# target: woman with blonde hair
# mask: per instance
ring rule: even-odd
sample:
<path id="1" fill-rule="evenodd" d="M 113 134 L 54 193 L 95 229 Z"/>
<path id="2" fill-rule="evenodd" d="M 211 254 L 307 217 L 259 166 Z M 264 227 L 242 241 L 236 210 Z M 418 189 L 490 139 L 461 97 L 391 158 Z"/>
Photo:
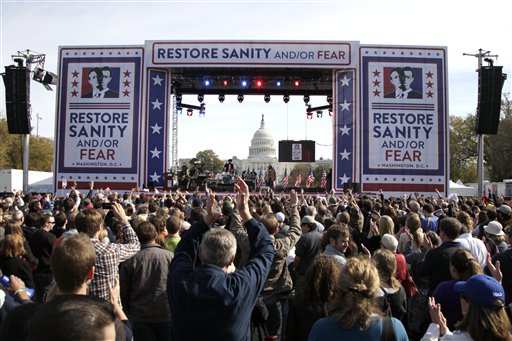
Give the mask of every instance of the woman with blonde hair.
<path id="1" fill-rule="evenodd" d="M 403 325 L 400 321 L 392 317 L 384 317 L 377 303 L 377 296 L 379 292 L 380 284 L 379 275 L 377 269 L 370 259 L 366 257 L 361 256 L 348 259 L 346 266 L 342 269 L 333 300 L 328 309 L 328 316 L 317 321 L 313 326 L 309 336 L 309 341 L 332 340 L 372 340 L 389 339 L 391 335 L 395 334 L 395 340 L 408 340 L 407 334 Z"/>

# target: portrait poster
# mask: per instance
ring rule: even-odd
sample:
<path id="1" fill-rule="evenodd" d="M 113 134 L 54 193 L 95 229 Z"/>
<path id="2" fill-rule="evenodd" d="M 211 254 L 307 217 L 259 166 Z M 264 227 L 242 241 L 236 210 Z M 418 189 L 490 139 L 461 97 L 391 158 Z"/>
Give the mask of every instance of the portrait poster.
<path id="1" fill-rule="evenodd" d="M 95 181 L 95 188 L 126 189 L 137 187 L 140 164 L 140 137 L 141 87 L 143 75 L 144 51 L 143 47 L 61 47 L 59 51 L 59 73 L 60 81 L 57 99 L 55 145 L 55 188 L 60 188 L 62 181 L 76 182 L 78 188 L 87 188 L 89 181 Z"/>
<path id="2" fill-rule="evenodd" d="M 447 103 L 446 49 L 434 47 L 391 47 L 361 46 L 360 51 L 361 103 L 360 117 L 361 155 L 361 172 L 360 179 L 362 192 L 377 192 L 381 189 L 388 194 L 433 194 L 436 190 L 446 194 L 449 180 L 449 137 Z"/>

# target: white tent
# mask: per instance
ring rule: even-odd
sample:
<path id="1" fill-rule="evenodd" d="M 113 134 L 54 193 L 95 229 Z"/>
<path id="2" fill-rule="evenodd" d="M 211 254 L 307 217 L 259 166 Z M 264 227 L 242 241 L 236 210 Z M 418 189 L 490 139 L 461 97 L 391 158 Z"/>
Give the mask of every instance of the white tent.
<path id="1" fill-rule="evenodd" d="M 450 187 L 450 193 L 455 193 L 459 196 L 476 196 L 477 192 L 476 188 L 472 187 L 466 186 L 459 180 L 456 182 L 454 182 L 450 180 L 449 189 Z"/>

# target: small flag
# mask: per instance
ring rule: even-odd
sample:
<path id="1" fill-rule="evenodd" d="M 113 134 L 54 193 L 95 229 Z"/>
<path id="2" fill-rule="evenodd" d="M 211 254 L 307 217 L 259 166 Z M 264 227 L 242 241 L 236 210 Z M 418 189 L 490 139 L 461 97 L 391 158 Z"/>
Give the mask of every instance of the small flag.
<path id="1" fill-rule="evenodd" d="M 312 171 L 311 166 L 310 169 L 307 179 L 306 184 L 306 188 L 308 188 L 314 183 L 315 179 L 315 178 Z"/>
<path id="2" fill-rule="evenodd" d="M 298 175 L 295 182 L 295 187 L 299 187 L 301 186 L 302 178 L 301 180 L 301 175 L 300 171 L 298 171 Z"/>
<path id="3" fill-rule="evenodd" d="M 288 186 L 288 179 L 287 168 L 285 168 L 285 170 L 283 180 L 283 187 L 285 190 Z"/>
<path id="4" fill-rule="evenodd" d="M 321 188 L 326 188 L 327 180 L 327 176 L 325 170 L 323 170 L 321 180 Z"/>

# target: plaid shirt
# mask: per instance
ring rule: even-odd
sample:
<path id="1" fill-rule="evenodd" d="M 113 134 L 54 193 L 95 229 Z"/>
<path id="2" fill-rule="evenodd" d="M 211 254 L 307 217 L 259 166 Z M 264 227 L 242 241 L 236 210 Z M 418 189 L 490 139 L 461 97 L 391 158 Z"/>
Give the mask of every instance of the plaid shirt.
<path id="1" fill-rule="evenodd" d="M 118 271 L 120 263 L 134 256 L 140 249 L 140 243 L 135 232 L 129 223 L 125 222 L 122 226 L 122 232 L 127 242 L 123 244 L 114 243 L 104 244 L 99 240 L 95 238 L 91 238 L 96 251 L 95 274 L 89 286 L 89 293 L 104 299 L 109 300 L 109 282 L 113 288 L 119 281 L 119 275 Z"/>

